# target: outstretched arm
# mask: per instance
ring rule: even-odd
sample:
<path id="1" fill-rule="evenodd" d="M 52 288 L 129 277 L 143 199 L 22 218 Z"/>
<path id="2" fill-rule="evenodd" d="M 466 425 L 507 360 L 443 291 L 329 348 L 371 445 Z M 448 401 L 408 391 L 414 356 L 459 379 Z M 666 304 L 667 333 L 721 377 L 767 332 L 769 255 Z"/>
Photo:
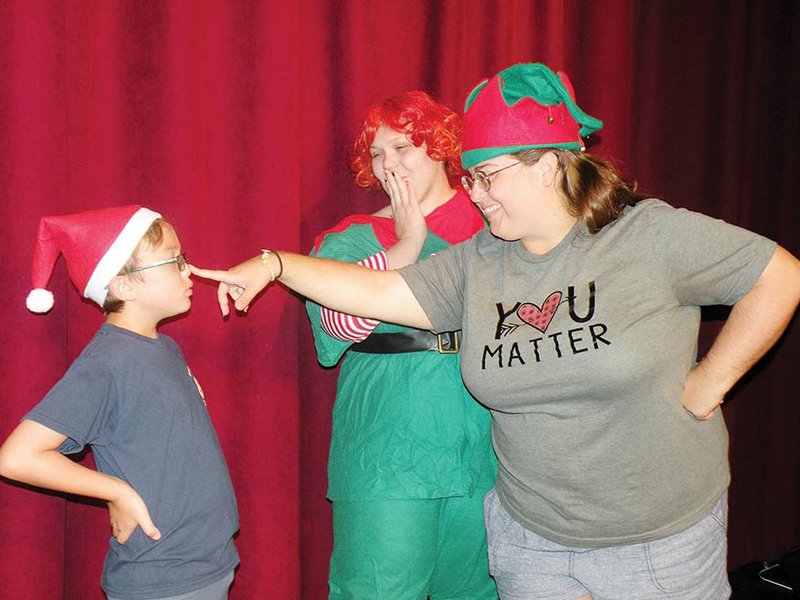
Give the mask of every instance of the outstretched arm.
<path id="1" fill-rule="evenodd" d="M 800 262 L 784 249 L 779 246 L 754 286 L 733 308 L 727 320 L 707 354 L 688 375 L 683 394 L 683 406 L 699 419 L 709 419 L 723 400 L 725 395 L 733 386 L 777 340 L 785 329 L 800 301 Z"/>
<path id="2" fill-rule="evenodd" d="M 123 480 L 84 467 L 59 453 L 56 449 L 67 439 L 64 435 L 31 420 L 23 420 L 9 436 L 0 449 L 0 476 L 43 488 L 107 500 L 113 534 L 120 544 L 124 544 L 138 525 L 145 534 L 156 541 L 162 536 L 153 523 L 145 504 L 137 492 Z"/>
<path id="3" fill-rule="evenodd" d="M 342 312 L 422 329 L 429 329 L 433 326 L 402 277 L 396 271 L 376 271 L 361 266 L 280 251 L 280 260 L 273 251 L 263 261 L 261 256 L 254 257 L 226 271 L 202 269 L 192 266 L 192 274 L 220 282 L 218 289 L 218 299 L 223 317 L 229 314 L 229 297 L 233 299 L 237 310 L 246 311 L 255 296 L 269 284 L 273 273 L 284 285 L 324 306 Z"/>

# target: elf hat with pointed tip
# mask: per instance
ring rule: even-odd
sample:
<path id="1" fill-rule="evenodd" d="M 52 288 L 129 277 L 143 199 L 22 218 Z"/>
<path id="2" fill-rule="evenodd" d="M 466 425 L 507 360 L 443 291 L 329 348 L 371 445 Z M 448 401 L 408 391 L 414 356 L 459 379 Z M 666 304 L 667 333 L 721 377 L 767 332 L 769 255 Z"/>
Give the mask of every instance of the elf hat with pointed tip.
<path id="1" fill-rule="evenodd" d="M 64 255 L 70 279 L 82 294 L 102 307 L 108 292 L 107 287 L 112 278 L 116 276 L 131 256 L 152 223 L 161 216 L 157 213 L 137 205 L 129 205 L 89 211 L 70 215 L 43 217 L 40 221 L 36 239 L 31 273 L 33 288 L 26 299 L 26 305 L 31 312 L 46 313 L 52 308 L 54 301 L 52 293 L 46 288 L 59 254 Z"/>
<path id="2" fill-rule="evenodd" d="M 575 102 L 574 91 L 567 75 L 561 72 L 555 73 L 545 65 L 537 63 L 522 63 L 511 66 L 475 87 L 466 101 L 463 132 L 462 165 L 466 169 L 491 158 L 534 148 L 553 148 L 584 149 L 582 138 L 602 128 L 603 122 L 582 111 Z"/>

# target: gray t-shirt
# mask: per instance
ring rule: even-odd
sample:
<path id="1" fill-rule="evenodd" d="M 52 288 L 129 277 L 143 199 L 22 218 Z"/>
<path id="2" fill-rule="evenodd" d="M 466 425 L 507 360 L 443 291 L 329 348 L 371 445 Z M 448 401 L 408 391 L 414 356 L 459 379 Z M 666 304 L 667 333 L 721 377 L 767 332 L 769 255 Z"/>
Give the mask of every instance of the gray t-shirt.
<path id="1" fill-rule="evenodd" d="M 227 468 L 200 389 L 174 340 L 162 334 L 155 340 L 105 323 L 50 393 L 25 417 L 69 437 L 58 451 L 69 455 L 90 444 L 98 470 L 126 481 L 140 494 L 162 536 L 158 541 L 151 540 L 138 528 L 123 546 L 112 537 L 103 570 L 102 586 L 110 595 L 127 600 L 164 597 L 191 592 L 221 579 L 235 567 L 239 559 L 232 537 L 238 528 L 237 507 Z"/>
<path id="2" fill-rule="evenodd" d="M 633 543 L 664 537 L 690 526 L 705 516 L 729 484 L 726 429 L 722 417 L 698 422 L 680 405 L 684 381 L 696 358 L 701 305 L 733 304 L 750 290 L 775 251 L 775 243 L 741 228 L 652 199 L 627 209 L 619 220 L 592 236 L 580 221 L 559 245 L 544 255 L 531 254 L 518 242 L 503 242 L 487 232 L 400 272 L 438 332 L 463 328 L 462 377 L 473 395 L 493 411 L 493 443 L 500 463 L 496 492 L 504 506 L 525 527 L 557 543 L 585 547 Z"/>

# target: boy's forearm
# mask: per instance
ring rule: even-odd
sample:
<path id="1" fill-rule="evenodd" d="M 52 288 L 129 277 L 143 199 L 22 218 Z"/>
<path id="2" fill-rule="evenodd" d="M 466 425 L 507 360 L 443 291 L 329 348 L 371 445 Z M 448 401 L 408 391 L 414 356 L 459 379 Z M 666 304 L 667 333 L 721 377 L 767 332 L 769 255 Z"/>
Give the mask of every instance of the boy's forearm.
<path id="1" fill-rule="evenodd" d="M 10 470 L 3 467 L 2 475 L 9 478 L 31 485 L 56 491 L 96 498 L 107 501 L 111 501 L 120 496 L 128 486 L 124 481 L 85 467 L 74 462 L 56 451 L 47 451 L 37 456 L 31 456 L 20 459 Z"/>
<path id="2" fill-rule="evenodd" d="M 37 444 L 39 432 L 36 428 L 47 429 L 40 425 L 24 420 L 9 437 L 0 449 L 0 474 L 4 477 L 42 488 L 111 501 L 123 494 L 131 487 L 126 483 L 119 479 L 85 467 L 64 456 L 54 449 L 42 448 Z"/>

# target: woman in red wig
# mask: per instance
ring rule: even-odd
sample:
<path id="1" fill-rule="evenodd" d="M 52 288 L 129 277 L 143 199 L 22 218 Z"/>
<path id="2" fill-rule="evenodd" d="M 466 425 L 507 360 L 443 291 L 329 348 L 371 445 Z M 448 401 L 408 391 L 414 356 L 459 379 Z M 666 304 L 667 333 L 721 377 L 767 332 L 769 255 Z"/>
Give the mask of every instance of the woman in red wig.
<path id="1" fill-rule="evenodd" d="M 482 496 L 491 488 L 496 470 L 490 438 L 490 415 L 465 390 L 459 374 L 459 333 L 452 332 L 441 335 L 331 311 L 309 301 L 307 305 L 319 362 L 330 368 L 341 361 L 334 412 L 328 471 L 328 496 L 333 505 L 334 547 L 330 568 L 330 598 L 392 599 L 411 598 L 496 599 L 495 586 L 488 573 L 485 533 L 482 518 Z M 457 181 L 463 173 L 459 165 L 461 122 L 456 114 L 421 91 L 411 91 L 385 100 L 369 109 L 353 150 L 351 165 L 357 186 L 384 191 L 390 203 L 372 214 L 351 215 L 317 237 L 312 255 L 384 270 L 400 268 L 464 240 L 484 228 L 483 220 Z"/>

